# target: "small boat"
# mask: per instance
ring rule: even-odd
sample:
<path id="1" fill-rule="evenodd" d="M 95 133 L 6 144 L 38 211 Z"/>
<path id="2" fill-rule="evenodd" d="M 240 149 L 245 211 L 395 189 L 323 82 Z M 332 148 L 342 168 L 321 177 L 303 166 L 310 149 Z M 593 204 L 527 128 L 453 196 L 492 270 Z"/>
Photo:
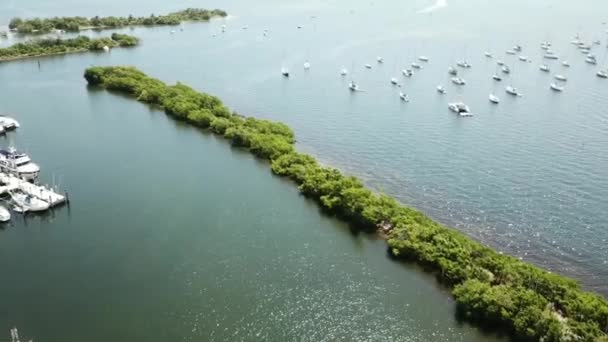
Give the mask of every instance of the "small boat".
<path id="1" fill-rule="evenodd" d="M 554 76 L 555 79 L 561 81 L 567 81 L 567 79 L 564 75 L 558 74 Z"/>
<path id="2" fill-rule="evenodd" d="M 546 72 L 550 72 L 550 70 L 549 66 L 545 65 L 547 64 L 542 64 L 539 68 L 541 71 Z"/>
<path id="3" fill-rule="evenodd" d="M 570 65 L 568 61 L 562 61 L 562 66 L 566 67 L 570 67 Z"/>
<path id="4" fill-rule="evenodd" d="M 370 64 L 365 64 L 365 68 L 370 69 L 372 68 L 372 65 Z"/>
<path id="5" fill-rule="evenodd" d="M 171 30 L 170 33 L 173 34 L 177 31 L 174 30 Z"/>
<path id="6" fill-rule="evenodd" d="M 411 64 L 412 68 L 419 69 L 423 68 L 422 67 L 421 65 L 415 62 L 412 62 Z"/>
<path id="7" fill-rule="evenodd" d="M 400 92 L 399 95 L 400 99 L 405 102 L 409 102 L 410 100 L 408 95 L 402 92 Z"/>
<path id="8" fill-rule="evenodd" d="M 450 103 L 448 104 L 448 108 L 452 111 L 456 113 L 460 116 L 467 117 L 472 115 L 468 106 L 462 102 L 456 102 L 454 103 Z"/>
<path id="9" fill-rule="evenodd" d="M 489 58 L 492 58 L 493 57 L 492 53 L 491 53 L 487 51 L 483 53 L 485 54 L 484 55 Z"/>
<path id="10" fill-rule="evenodd" d="M 545 44 L 541 44 L 541 49 L 545 50 L 549 50 L 549 46 Z"/>
<path id="11" fill-rule="evenodd" d="M 503 80 L 502 79 L 499 75 L 495 74 L 491 77 L 494 79 L 494 80 L 499 82 Z"/>
<path id="12" fill-rule="evenodd" d="M 501 69 L 503 73 L 508 74 L 510 73 L 510 70 L 508 66 L 504 65 L 503 65 Z"/>
<path id="13" fill-rule="evenodd" d="M 608 79 L 608 70 L 599 70 L 596 74 L 598 77 L 606 79 L 607 77 Z"/>
<path id="14" fill-rule="evenodd" d="M 489 96 L 489 100 L 491 103 L 498 104 L 500 101 L 500 99 L 496 96 L 494 94 L 490 94 Z"/>
<path id="15" fill-rule="evenodd" d="M 437 87 L 437 91 L 441 94 L 446 94 L 446 90 L 442 85 L 438 85 Z"/>
<path id="16" fill-rule="evenodd" d="M 518 57 L 520 61 L 526 62 L 528 61 L 528 57 L 526 56 L 521 56 L 521 55 Z"/>
<path id="17" fill-rule="evenodd" d="M 281 70 L 281 74 L 285 77 L 287 78 L 290 77 L 290 73 L 288 69 L 284 67 Z"/>
<path id="18" fill-rule="evenodd" d="M 555 91 L 560 92 L 561 92 L 565 89 L 563 88 L 565 87 L 557 85 L 556 83 L 551 83 L 550 88 Z"/>
<path id="19" fill-rule="evenodd" d="M 511 94 L 509 95 L 519 96 L 520 94 L 517 89 L 511 86 L 507 86 L 505 89 L 506 93 Z"/>
<path id="20" fill-rule="evenodd" d="M 34 212 L 43 211 L 47 210 L 50 206 L 47 202 L 39 199 L 28 194 L 20 192 L 10 192 L 10 195 L 15 205 L 15 209 L 23 213 L 28 212 Z"/>
<path id="21" fill-rule="evenodd" d="M 522 51 L 522 47 L 519 45 L 515 45 L 513 48 L 514 51 L 520 52 Z"/>
<path id="22" fill-rule="evenodd" d="M 348 70 L 346 68 L 342 68 L 344 69 L 341 69 L 340 74 L 342 76 L 346 76 L 348 74 Z"/>
<path id="23" fill-rule="evenodd" d="M 182 27 L 184 26 L 180 27 L 180 31 L 184 31 L 184 27 Z"/>
<path id="24" fill-rule="evenodd" d="M 104 52 L 109 52 L 110 50 L 109 46 L 105 45 L 106 46 L 102 46 L 104 47 L 102 48 Z"/>
<path id="25" fill-rule="evenodd" d="M 384 61 L 382 57 L 378 56 L 377 58 L 377 62 L 379 63 L 383 63 Z"/>
<path id="26" fill-rule="evenodd" d="M 516 51 L 512 50 L 507 50 L 506 53 L 507 54 L 511 55 L 515 55 L 516 53 Z"/>
<path id="27" fill-rule="evenodd" d="M 1 115 L 0 116 L 0 126 L 7 130 L 15 129 L 20 127 L 20 125 L 18 121 L 13 118 L 7 116 Z"/>
<path id="28" fill-rule="evenodd" d="M 0 206 L 0 222 L 7 222 L 9 221 L 11 217 L 10 213 L 8 209 L 1 205 Z"/>
<path id="29" fill-rule="evenodd" d="M 425 56 L 420 56 L 419 55 L 418 60 L 424 62 L 428 62 L 429 60 L 429 58 Z"/>
<path id="30" fill-rule="evenodd" d="M 357 91 L 358 91 L 359 87 L 358 86 L 355 82 L 351 80 L 351 83 L 350 81 L 348 88 L 349 86 L 349 88 L 352 92 Z"/>
<path id="31" fill-rule="evenodd" d="M 458 72 L 455 68 L 452 67 L 449 67 L 448 72 L 449 75 L 455 76 L 459 73 Z"/>
<path id="32" fill-rule="evenodd" d="M 546 59 L 558 59 L 559 57 L 553 53 L 550 53 L 549 51 L 542 56 Z"/>
<path id="33" fill-rule="evenodd" d="M 601 41 L 600 40 L 596 40 L 592 43 L 596 45 L 601 45 Z"/>
<path id="34" fill-rule="evenodd" d="M 311 65 L 310 64 L 307 60 L 303 65 L 304 69 L 306 70 L 310 69 Z"/>
<path id="35" fill-rule="evenodd" d="M 589 55 L 585 60 L 588 64 L 592 64 L 593 65 L 597 64 L 597 60 L 596 59 L 593 55 Z"/>
<path id="36" fill-rule="evenodd" d="M 459 85 L 465 85 L 466 83 L 467 82 L 463 79 L 459 77 L 455 77 L 451 78 L 451 80 L 454 84 Z"/>
<path id="37" fill-rule="evenodd" d="M 471 68 L 471 65 L 466 61 L 465 60 L 457 62 L 457 66 L 464 68 Z"/>
<path id="38" fill-rule="evenodd" d="M 413 76 L 413 71 L 410 69 L 403 69 L 402 72 L 403 75 L 407 77 L 409 77 Z"/>
<path id="39" fill-rule="evenodd" d="M 504 63 L 502 60 L 497 60 L 497 65 L 501 66 L 505 64 Z"/>
<path id="40" fill-rule="evenodd" d="M 390 83 L 393 85 L 397 85 L 398 83 L 397 79 L 393 77 L 392 79 L 391 77 Z"/>

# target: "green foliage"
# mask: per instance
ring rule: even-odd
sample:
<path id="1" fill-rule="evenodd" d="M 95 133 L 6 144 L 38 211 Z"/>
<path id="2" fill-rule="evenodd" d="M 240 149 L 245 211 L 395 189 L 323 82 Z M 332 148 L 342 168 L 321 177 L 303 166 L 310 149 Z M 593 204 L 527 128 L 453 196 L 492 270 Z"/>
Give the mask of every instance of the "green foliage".
<path id="1" fill-rule="evenodd" d="M 75 31 L 88 28 L 103 29 L 107 28 L 112 29 L 128 26 L 143 25 L 147 26 L 156 25 L 178 25 L 182 22 L 187 21 L 206 21 L 214 17 L 223 17 L 227 16 L 226 12 L 221 10 L 208 10 L 204 9 L 188 8 L 189 9 L 171 13 L 167 15 L 156 16 L 153 14 L 148 17 L 135 17 L 131 16 L 125 17 L 100 17 L 96 16 L 91 18 L 81 17 L 71 17 L 35 18 L 29 19 L 13 18 L 9 24 L 9 28 L 23 34 L 38 33 L 48 33 L 54 30 Z"/>
<path id="2" fill-rule="evenodd" d="M 128 47 L 137 45 L 139 42 L 137 38 L 132 36 L 114 33 L 110 38 L 105 38 L 91 39 L 85 36 L 79 36 L 75 38 L 67 39 L 38 39 L 16 44 L 7 48 L 0 48 L 0 61 L 31 57 L 90 50 L 91 51 L 101 50 L 106 46 L 110 48 L 115 47 Z"/>
<path id="3" fill-rule="evenodd" d="M 316 201 L 325 211 L 339 216 L 363 229 L 375 229 L 380 224 L 393 226 L 388 242 L 392 254 L 397 257 L 417 261 L 436 273 L 441 281 L 452 288 L 460 311 L 468 318 L 494 324 L 512 331 L 523 339 L 550 341 L 604 341 L 608 326 L 608 304 L 602 297 L 582 291 L 575 281 L 553 274 L 509 256 L 502 255 L 454 230 L 438 224 L 420 212 L 403 206 L 390 197 L 373 193 L 356 178 L 343 175 L 338 169 L 321 166 L 312 156 L 296 152 L 294 148 L 295 137 L 292 130 L 284 124 L 244 117 L 230 112 L 217 98 L 194 90 L 182 84 L 169 86 L 131 67 L 93 67 L 86 70 L 84 75 L 89 84 L 102 86 L 108 89 L 122 91 L 150 104 L 162 106 L 169 115 L 223 136 L 236 146 L 247 149 L 257 156 L 270 160 L 272 171 L 277 175 L 291 179 L 298 185 L 301 193 Z"/>

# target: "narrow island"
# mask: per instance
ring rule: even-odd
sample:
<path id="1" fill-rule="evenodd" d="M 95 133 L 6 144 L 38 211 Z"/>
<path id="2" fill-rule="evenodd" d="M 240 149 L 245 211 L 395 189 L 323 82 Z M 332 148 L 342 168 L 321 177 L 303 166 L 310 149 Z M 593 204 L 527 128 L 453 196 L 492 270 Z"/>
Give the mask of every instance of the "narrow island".
<path id="1" fill-rule="evenodd" d="M 418 263 L 435 274 L 439 282 L 450 288 L 456 301 L 459 314 L 486 327 L 511 333 L 519 340 L 550 341 L 607 341 L 608 323 L 608 302 L 599 295 L 584 291 L 575 280 L 551 273 L 513 257 L 501 254 L 453 229 L 443 226 L 418 211 L 400 204 L 394 199 L 383 194 L 376 194 L 355 177 L 344 175 L 337 169 L 320 165 L 312 156 L 297 152 L 294 147 L 295 137 L 293 131 L 285 124 L 242 116 L 229 110 L 218 98 L 195 90 L 183 84 L 169 85 L 148 76 L 134 67 L 93 67 L 86 69 L 84 76 L 89 84 L 130 95 L 140 101 L 163 108 L 168 115 L 224 137 L 234 145 L 248 150 L 256 156 L 268 160 L 274 174 L 288 178 L 297 184 L 302 194 L 316 201 L 323 210 L 340 218 L 361 229 L 369 231 L 385 230 L 390 253 L 396 258 Z"/>
<path id="2" fill-rule="evenodd" d="M 132 47 L 139 44 L 139 39 L 133 36 L 123 34 L 113 33 L 111 37 L 107 37 L 94 39 L 84 36 L 68 39 L 38 39 L 16 44 L 6 48 L 0 48 L 0 62 L 36 57 L 64 54 L 88 51 L 101 51 L 117 47 Z"/>
<path id="3" fill-rule="evenodd" d="M 42 34 L 57 31 L 62 31 L 75 32 L 88 29 L 114 29 L 129 26 L 177 25 L 187 21 L 207 21 L 214 17 L 227 17 L 227 12 L 218 9 L 210 10 L 193 8 L 189 8 L 184 10 L 162 15 L 156 16 L 152 14 L 148 17 L 135 17 L 131 15 L 127 17 L 117 17 L 113 16 L 103 17 L 96 16 L 91 18 L 81 17 L 82 16 L 70 17 L 36 18 L 27 19 L 17 18 L 13 18 L 8 25 L 10 30 L 23 34 Z"/>

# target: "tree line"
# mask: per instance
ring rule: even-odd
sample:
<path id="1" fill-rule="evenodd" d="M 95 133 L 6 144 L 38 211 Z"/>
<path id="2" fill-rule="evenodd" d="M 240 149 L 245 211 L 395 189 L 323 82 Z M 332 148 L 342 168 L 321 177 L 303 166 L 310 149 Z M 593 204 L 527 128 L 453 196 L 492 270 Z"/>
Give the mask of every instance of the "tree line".
<path id="1" fill-rule="evenodd" d="M 544 270 L 513 257 L 501 254 L 453 229 L 444 226 L 432 220 L 419 211 L 403 206 L 389 196 L 372 192 L 357 178 L 343 174 L 337 169 L 321 165 L 312 156 L 297 152 L 294 147 L 295 137 L 293 131 L 282 123 L 244 117 L 231 111 L 216 97 L 199 92 L 183 84 L 168 85 L 131 67 L 91 67 L 86 70 L 84 76 L 89 84 L 128 94 L 143 102 L 162 107 L 168 115 L 223 136 L 234 145 L 248 150 L 256 156 L 269 160 L 272 172 L 277 175 L 289 178 L 298 185 L 301 193 L 317 202 L 324 211 L 341 218 L 361 229 L 373 231 L 381 225 L 392 227 L 387 240 L 390 252 L 396 258 L 417 262 L 436 275 L 437 279 L 451 289 L 460 315 L 488 326 L 496 327 L 514 334 L 519 340 L 564 341 L 605 341 L 608 330 L 608 302 L 599 295 L 584 291 L 576 281 Z"/>
<path id="2" fill-rule="evenodd" d="M 135 17 L 131 15 L 127 17 L 116 17 L 114 16 L 102 17 L 97 16 L 89 18 L 79 16 L 69 17 L 38 18 L 24 19 L 16 17 L 11 20 L 8 28 L 22 34 L 39 33 L 47 33 L 57 30 L 76 32 L 82 29 L 103 29 L 107 28 L 112 29 L 128 26 L 143 25 L 143 26 L 162 25 L 178 25 L 185 21 L 207 21 L 214 17 L 224 17 L 228 15 L 225 11 L 217 9 L 211 10 L 192 8 L 157 16 L 153 14 L 147 17 Z"/>

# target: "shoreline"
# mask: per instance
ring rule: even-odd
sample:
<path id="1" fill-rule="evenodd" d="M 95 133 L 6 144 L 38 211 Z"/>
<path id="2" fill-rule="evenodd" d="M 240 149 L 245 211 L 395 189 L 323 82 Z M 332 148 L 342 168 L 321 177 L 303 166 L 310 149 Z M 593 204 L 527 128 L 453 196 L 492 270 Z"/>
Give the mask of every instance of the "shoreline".
<path id="1" fill-rule="evenodd" d="M 322 210 L 341 219 L 362 231 L 373 232 L 386 240 L 391 257 L 416 263 L 437 277 L 438 282 L 448 287 L 456 301 L 460 314 L 469 320 L 493 324 L 496 329 L 513 333 L 519 338 L 552 341 L 570 338 L 592 341 L 606 336 L 608 329 L 608 303 L 599 295 L 583 291 L 575 280 L 551 273 L 507 255 L 503 255 L 457 231 L 439 224 L 420 212 L 399 203 L 389 196 L 374 193 L 354 177 L 346 176 L 336 169 L 320 165 L 314 157 L 297 152 L 294 147 L 295 135 L 285 124 L 239 116 L 225 108 L 219 99 L 182 85 L 170 86 L 133 68 L 123 67 L 93 67 L 86 70 L 85 77 L 89 84 L 130 95 L 140 101 L 164 107 L 166 114 L 174 118 L 208 130 L 227 139 L 232 145 L 246 149 L 259 158 L 269 161 L 272 172 L 296 183 L 303 195 L 314 200 Z"/>

